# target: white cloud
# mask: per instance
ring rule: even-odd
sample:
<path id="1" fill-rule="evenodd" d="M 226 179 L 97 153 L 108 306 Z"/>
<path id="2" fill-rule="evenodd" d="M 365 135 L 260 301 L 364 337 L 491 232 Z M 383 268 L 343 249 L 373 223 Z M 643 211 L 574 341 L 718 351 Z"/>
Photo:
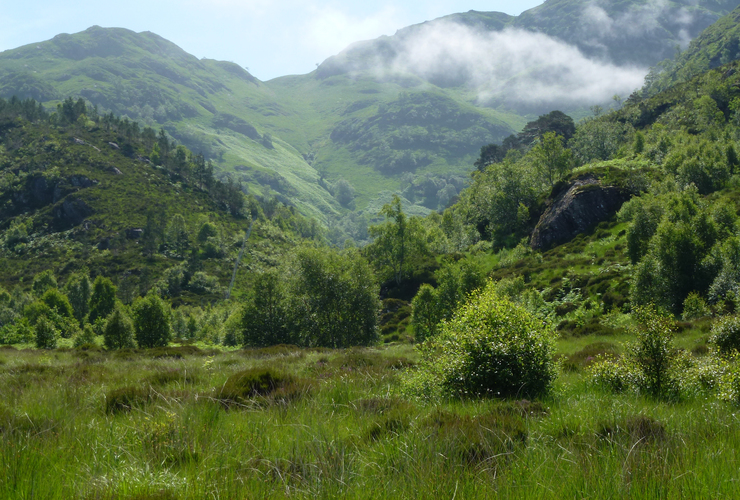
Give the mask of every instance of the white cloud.
<path id="1" fill-rule="evenodd" d="M 546 35 L 522 30 L 508 29 L 501 32 L 482 32 L 460 24 L 449 22 L 428 23 L 405 40 L 399 53 L 392 62 L 384 64 L 384 71 L 412 73 L 434 82 L 463 83 L 477 90 L 481 102 L 502 98 L 515 103 L 534 106 L 557 102 L 563 105 L 585 105 L 607 101 L 615 94 L 625 95 L 640 87 L 647 72 L 644 68 L 627 68 L 588 59 L 576 48 Z"/>

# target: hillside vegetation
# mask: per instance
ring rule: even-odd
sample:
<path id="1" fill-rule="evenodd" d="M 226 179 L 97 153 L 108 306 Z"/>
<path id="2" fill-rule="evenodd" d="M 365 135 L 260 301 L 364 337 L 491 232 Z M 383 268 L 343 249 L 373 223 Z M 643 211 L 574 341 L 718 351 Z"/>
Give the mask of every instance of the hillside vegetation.
<path id="1" fill-rule="evenodd" d="M 196 58 L 153 33 L 94 27 L 78 34 L 67 34 L 0 54 L 0 97 L 32 98 L 52 107 L 68 96 L 82 97 L 105 113 L 111 112 L 150 127 L 162 126 L 183 145 L 213 161 L 218 171 L 230 172 L 256 196 L 273 197 L 331 228 L 330 237 L 339 244 L 347 238 L 363 241 L 363 220 L 372 219 L 393 194 L 413 184 L 415 194 L 404 197 L 410 213 L 423 214 L 445 207 L 467 183 L 465 177 L 481 145 L 500 141 L 549 108 L 525 102 L 517 108 L 517 89 L 528 76 L 503 64 L 493 101 L 481 100 L 482 89 L 469 78 L 474 66 L 431 72 L 399 67 L 392 62 L 410 40 L 428 28 L 452 22 L 483 38 L 510 28 L 545 34 L 572 46 L 592 60 L 623 67 L 648 67 L 673 54 L 675 45 L 684 43 L 736 6 L 736 2 L 611 2 L 594 6 L 582 1 L 552 0 L 517 17 L 493 12 L 472 12 L 457 14 L 400 30 L 396 35 L 354 45 L 323 63 L 313 73 L 261 82 L 235 63 Z M 564 74 L 539 74 L 540 69 L 532 68 L 540 80 L 558 83 Z M 563 110 L 581 116 L 587 104 L 582 102 Z M 635 18 L 645 24 L 635 33 Z M 598 24 L 598 19 L 610 21 L 607 28 Z"/>

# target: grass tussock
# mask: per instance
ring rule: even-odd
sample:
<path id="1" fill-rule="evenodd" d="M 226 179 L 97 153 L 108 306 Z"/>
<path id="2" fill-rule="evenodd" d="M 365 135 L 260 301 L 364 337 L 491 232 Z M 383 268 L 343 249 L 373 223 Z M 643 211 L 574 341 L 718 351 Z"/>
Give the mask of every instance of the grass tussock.
<path id="1" fill-rule="evenodd" d="M 106 394 L 105 403 L 105 410 L 107 414 L 112 414 L 125 413 L 130 411 L 134 408 L 141 408 L 148 404 L 152 399 L 152 392 L 148 387 L 136 386 L 127 386 L 111 391 Z"/>
<path id="2" fill-rule="evenodd" d="M 268 368 L 253 368 L 236 373 L 228 378 L 218 393 L 218 399 L 227 409 L 246 405 L 251 406 L 256 402 L 289 403 L 307 395 L 311 391 L 308 383 L 292 375 Z"/>

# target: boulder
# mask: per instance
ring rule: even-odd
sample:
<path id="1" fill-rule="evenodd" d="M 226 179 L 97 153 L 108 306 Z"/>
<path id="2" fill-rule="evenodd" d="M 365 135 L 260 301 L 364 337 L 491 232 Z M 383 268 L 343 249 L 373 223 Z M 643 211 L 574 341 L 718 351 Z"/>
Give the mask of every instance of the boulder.
<path id="1" fill-rule="evenodd" d="M 604 186 L 597 177 L 588 174 L 583 177 L 576 179 L 568 185 L 557 195 L 541 217 L 532 234 L 530 242 L 531 247 L 536 250 L 546 250 L 552 247 L 569 241 L 578 235 L 591 229 L 600 222 L 610 219 L 621 207 L 623 203 L 629 199 L 629 193 L 622 189 L 612 186 Z"/>
<path id="2" fill-rule="evenodd" d="M 92 209 L 81 199 L 71 198 L 67 198 L 53 209 L 53 214 L 55 219 L 59 225 L 65 227 L 76 226 L 82 223 L 84 219 L 93 213 Z"/>

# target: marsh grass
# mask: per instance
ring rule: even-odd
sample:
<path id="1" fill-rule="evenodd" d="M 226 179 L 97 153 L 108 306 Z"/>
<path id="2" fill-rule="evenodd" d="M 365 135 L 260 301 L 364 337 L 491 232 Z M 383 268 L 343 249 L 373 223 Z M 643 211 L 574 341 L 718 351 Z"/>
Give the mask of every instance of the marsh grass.
<path id="1" fill-rule="evenodd" d="M 549 399 L 448 401 L 432 404 L 406 398 L 398 392 L 400 373 L 413 367 L 417 355 L 409 345 L 383 348 L 330 351 L 283 347 L 260 352 L 180 352 L 181 356 L 152 357 L 151 353 L 130 351 L 126 356 L 101 351 L 82 358 L 77 350 L 50 353 L 31 350 L 3 350 L 0 381 L 0 498 L 90 499 L 319 498 L 733 498 L 740 494 L 736 475 L 740 467 L 740 424 L 736 406 L 705 395 L 675 403 L 654 400 L 631 393 L 611 394 L 589 387 L 582 369 L 562 373 Z M 565 339 L 558 350 L 581 367 L 592 354 L 614 350 L 613 337 Z M 237 405 L 223 405 L 223 395 L 234 386 Z M 300 386 L 297 398 L 276 396 Z"/>

